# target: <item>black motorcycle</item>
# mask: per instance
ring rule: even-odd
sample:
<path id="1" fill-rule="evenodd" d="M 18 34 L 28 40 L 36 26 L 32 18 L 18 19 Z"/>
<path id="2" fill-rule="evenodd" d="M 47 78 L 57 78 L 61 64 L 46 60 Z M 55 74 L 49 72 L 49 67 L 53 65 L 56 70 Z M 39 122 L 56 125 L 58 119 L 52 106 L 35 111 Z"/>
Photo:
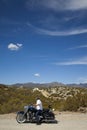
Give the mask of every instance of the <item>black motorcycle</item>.
<path id="1" fill-rule="evenodd" d="M 16 119 L 18 123 L 22 123 L 29 122 L 31 123 L 36 122 L 38 124 L 44 122 L 55 122 L 55 115 L 50 108 L 46 109 L 44 109 L 38 113 L 38 116 L 36 116 L 37 114 L 36 115 L 37 111 L 36 108 L 34 106 L 30 105 L 31 106 L 24 106 L 24 111 L 19 111 L 17 114 Z"/>

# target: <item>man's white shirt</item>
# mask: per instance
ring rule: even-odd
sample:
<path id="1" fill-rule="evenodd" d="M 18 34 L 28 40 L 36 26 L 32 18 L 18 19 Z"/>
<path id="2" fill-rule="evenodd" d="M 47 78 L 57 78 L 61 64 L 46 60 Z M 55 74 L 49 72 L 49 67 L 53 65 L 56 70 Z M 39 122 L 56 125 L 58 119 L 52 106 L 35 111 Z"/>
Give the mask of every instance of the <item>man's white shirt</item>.
<path id="1" fill-rule="evenodd" d="M 36 102 L 36 106 L 37 104 L 36 109 L 38 110 L 42 110 L 43 109 L 41 100 L 39 98 Z"/>

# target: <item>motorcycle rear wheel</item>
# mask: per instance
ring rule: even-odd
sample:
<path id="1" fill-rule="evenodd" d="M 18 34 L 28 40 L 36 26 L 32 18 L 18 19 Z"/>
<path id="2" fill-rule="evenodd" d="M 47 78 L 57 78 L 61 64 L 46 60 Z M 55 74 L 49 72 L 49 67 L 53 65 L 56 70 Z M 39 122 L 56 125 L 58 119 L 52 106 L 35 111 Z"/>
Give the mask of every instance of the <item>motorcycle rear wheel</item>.
<path id="1" fill-rule="evenodd" d="M 20 113 L 18 113 L 16 117 L 16 119 L 18 123 L 22 123 L 26 122 L 26 118 L 25 118 L 24 114 Z"/>

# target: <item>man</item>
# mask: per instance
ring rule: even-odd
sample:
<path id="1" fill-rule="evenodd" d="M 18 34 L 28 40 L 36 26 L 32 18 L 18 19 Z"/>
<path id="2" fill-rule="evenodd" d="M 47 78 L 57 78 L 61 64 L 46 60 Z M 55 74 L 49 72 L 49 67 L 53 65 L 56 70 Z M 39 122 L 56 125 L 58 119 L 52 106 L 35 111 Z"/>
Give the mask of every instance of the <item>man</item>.
<path id="1" fill-rule="evenodd" d="M 40 122 L 40 118 L 39 118 L 43 109 L 42 103 L 40 99 L 41 98 L 37 98 L 36 103 L 36 110 L 37 108 L 36 117 L 37 124 L 41 123 Z"/>

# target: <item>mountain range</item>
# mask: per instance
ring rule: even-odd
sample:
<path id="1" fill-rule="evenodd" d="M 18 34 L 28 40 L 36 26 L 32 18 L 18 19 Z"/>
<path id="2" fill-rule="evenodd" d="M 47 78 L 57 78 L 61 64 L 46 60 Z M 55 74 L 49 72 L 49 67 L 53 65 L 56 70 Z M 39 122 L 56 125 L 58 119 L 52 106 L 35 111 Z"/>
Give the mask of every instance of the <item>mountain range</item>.
<path id="1" fill-rule="evenodd" d="M 56 87 L 61 86 L 75 87 L 87 87 L 87 83 L 73 84 L 65 84 L 57 82 L 43 83 L 36 83 L 30 82 L 28 83 L 18 83 L 10 85 L 10 86 L 21 87 L 28 87 L 32 88 L 39 87 L 53 87 L 58 86 Z M 9 86 L 9 85 L 8 84 L 8 86 Z"/>

